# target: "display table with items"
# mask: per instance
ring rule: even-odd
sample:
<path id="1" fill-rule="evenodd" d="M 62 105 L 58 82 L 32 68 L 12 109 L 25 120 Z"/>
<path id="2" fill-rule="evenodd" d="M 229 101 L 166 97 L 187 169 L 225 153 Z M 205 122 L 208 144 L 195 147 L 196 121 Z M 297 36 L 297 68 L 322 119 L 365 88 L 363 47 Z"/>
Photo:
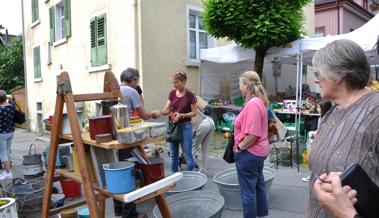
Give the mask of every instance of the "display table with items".
<path id="1" fill-rule="evenodd" d="M 136 125 L 132 125 L 122 129 L 117 129 L 117 140 L 113 140 L 110 134 L 96 134 L 94 139 L 89 132 L 82 132 L 79 126 L 78 118 L 76 114 L 74 102 L 113 99 L 122 99 L 118 84 L 112 72 L 106 71 L 104 81 L 104 93 L 73 95 L 70 80 L 67 72 L 61 73 L 58 79 L 56 104 L 53 121 L 45 182 L 45 188 L 42 211 L 42 217 L 46 218 L 63 210 L 78 207 L 87 203 L 90 217 L 97 217 L 101 218 L 105 217 L 105 199 L 109 197 L 125 203 L 140 203 L 152 198 L 154 198 L 158 206 L 163 217 L 172 217 L 171 212 L 163 195 L 167 191 L 175 187 L 175 182 L 182 178 L 182 173 L 176 173 L 165 178 L 163 177 L 156 181 L 150 181 L 150 184 L 143 186 L 144 174 L 141 172 L 137 181 L 137 170 L 134 168 L 135 164 L 127 161 L 119 161 L 117 152 L 121 149 L 130 149 L 132 154 L 137 156 L 136 160 L 146 164 L 150 163 L 144 150 L 143 144 L 152 143 L 159 139 L 161 134 L 154 130 L 154 125 L 145 123 Z M 50 210 L 50 202 L 51 198 L 53 181 L 67 179 L 82 184 L 85 196 L 84 200 L 77 201 L 61 207 Z M 75 166 L 71 168 L 69 163 L 66 169 L 56 169 L 56 164 L 58 148 L 58 143 L 63 143 L 65 142 L 72 142 L 73 160 Z M 64 103 L 67 108 L 67 113 L 71 130 L 71 134 L 61 135 L 62 123 L 62 118 Z"/>
<path id="2" fill-rule="evenodd" d="M 298 170 L 299 170 L 301 150 L 305 150 L 305 143 L 307 140 L 308 132 L 313 131 L 317 128 L 318 118 L 319 120 L 320 114 L 316 110 L 316 101 L 308 97 L 299 108 L 297 105 L 295 100 L 284 100 L 281 102 L 274 102 L 270 103 L 269 107 L 278 117 L 282 121 L 284 125 L 287 130 L 287 133 L 285 142 L 281 142 L 275 143 L 276 163 L 278 167 L 279 161 L 279 157 L 285 157 L 284 152 L 281 156 L 280 154 L 281 151 L 289 151 L 288 159 L 291 167 L 293 166 L 293 148 L 295 145 L 295 159 L 297 166 Z"/>

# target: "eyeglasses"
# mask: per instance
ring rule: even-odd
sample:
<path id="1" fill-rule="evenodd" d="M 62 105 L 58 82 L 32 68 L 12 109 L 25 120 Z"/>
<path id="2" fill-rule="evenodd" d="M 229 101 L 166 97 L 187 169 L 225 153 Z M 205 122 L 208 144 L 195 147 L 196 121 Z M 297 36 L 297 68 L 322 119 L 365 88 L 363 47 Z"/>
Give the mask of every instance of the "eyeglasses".
<path id="1" fill-rule="evenodd" d="M 185 76 L 185 73 L 178 71 L 180 72 L 175 72 L 174 75 L 178 75 Z"/>
<path id="2" fill-rule="evenodd" d="M 320 73 L 317 71 L 315 71 L 314 74 L 316 79 L 319 80 L 320 78 Z"/>

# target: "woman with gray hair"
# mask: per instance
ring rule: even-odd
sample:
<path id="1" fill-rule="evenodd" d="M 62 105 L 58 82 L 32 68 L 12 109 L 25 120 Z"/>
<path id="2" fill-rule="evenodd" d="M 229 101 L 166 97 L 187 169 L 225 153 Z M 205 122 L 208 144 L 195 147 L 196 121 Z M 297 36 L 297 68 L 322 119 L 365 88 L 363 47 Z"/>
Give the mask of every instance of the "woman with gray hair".
<path id="1" fill-rule="evenodd" d="M 252 71 L 249 71 L 242 74 L 239 79 L 240 83 L 239 88 L 244 99 L 245 103 L 243 108 L 234 121 L 234 156 L 240 188 L 243 208 L 243 218 L 250 218 L 268 216 L 268 202 L 265 187 L 263 172 L 264 161 L 269 153 L 268 130 L 268 108 L 267 110 L 268 100 L 266 91 L 262 84 L 258 74 Z"/>
<path id="2" fill-rule="evenodd" d="M 332 42 L 316 52 L 313 58 L 313 66 L 315 70 L 316 83 L 318 83 L 321 89 L 321 97 L 331 101 L 336 104 L 323 118 L 312 146 L 312 153 L 310 154 L 309 167 L 311 171 L 311 176 L 310 187 L 315 183 L 320 183 L 319 177 L 330 172 L 343 172 L 350 164 L 358 162 L 378 186 L 379 184 L 379 91 L 371 91 L 366 88 L 370 77 L 370 68 L 364 52 L 360 46 L 354 42 L 350 40 L 343 39 Z M 310 200 L 308 217 L 324 218 L 333 216 L 329 212 L 321 207 L 316 197 L 315 190 L 310 188 Z"/>

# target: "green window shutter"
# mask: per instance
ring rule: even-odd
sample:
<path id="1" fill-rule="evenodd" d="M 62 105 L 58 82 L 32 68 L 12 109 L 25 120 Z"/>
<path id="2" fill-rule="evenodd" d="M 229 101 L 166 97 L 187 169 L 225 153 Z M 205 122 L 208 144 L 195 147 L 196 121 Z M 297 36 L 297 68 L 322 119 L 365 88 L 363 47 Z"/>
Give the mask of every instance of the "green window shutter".
<path id="1" fill-rule="evenodd" d="M 97 46 L 96 33 L 96 17 L 90 20 L 90 34 L 91 52 L 91 66 L 97 66 L 97 59 L 96 50 Z"/>
<path id="2" fill-rule="evenodd" d="M 38 46 L 34 48 L 33 51 L 34 69 L 34 77 L 35 79 L 40 78 L 41 78 L 41 67 L 40 50 L 40 46 Z"/>
<path id="3" fill-rule="evenodd" d="M 66 37 L 70 37 L 71 35 L 71 0 L 64 0 L 64 36 Z"/>
<path id="4" fill-rule="evenodd" d="M 51 6 L 49 9 L 49 18 L 50 34 L 50 41 L 51 43 L 55 42 L 55 13 L 54 6 Z"/>
<path id="5" fill-rule="evenodd" d="M 35 10 L 36 20 L 40 19 L 39 18 L 39 9 L 38 0 L 35 0 L 36 4 L 35 2 Z"/>
<path id="6" fill-rule="evenodd" d="M 97 62 L 98 66 L 102 65 L 107 64 L 107 41 L 106 22 L 106 14 L 97 17 Z"/>
<path id="7" fill-rule="evenodd" d="M 35 22 L 38 18 L 38 0 L 32 0 L 32 22 Z"/>

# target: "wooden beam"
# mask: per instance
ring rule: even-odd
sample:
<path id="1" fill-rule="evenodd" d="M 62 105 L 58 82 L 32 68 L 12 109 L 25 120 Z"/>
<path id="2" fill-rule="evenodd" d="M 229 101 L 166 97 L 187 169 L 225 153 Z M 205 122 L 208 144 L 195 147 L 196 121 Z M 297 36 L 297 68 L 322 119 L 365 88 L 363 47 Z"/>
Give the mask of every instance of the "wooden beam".
<path id="1" fill-rule="evenodd" d="M 121 93 L 119 84 L 118 84 L 117 80 L 114 75 L 111 71 L 106 71 L 104 75 L 104 84 L 103 89 L 104 93 L 111 92 L 113 93 L 113 95 L 118 97 L 119 98 L 120 98 L 121 103 L 125 104 L 126 102 Z"/>
<path id="2" fill-rule="evenodd" d="M 79 207 L 86 204 L 86 199 L 81 199 L 83 200 L 76 201 L 65 205 L 61 207 L 55 208 L 50 210 L 49 214 L 50 216 L 56 214 L 57 214 L 64 210 L 74 208 Z"/>
<path id="3" fill-rule="evenodd" d="M 105 92 L 107 93 L 102 93 L 84 94 L 78 94 L 74 95 L 74 101 L 77 102 L 87 101 L 102 100 L 113 99 L 117 99 L 118 97 L 118 96 L 111 92 Z"/>
<path id="4" fill-rule="evenodd" d="M 155 197 L 155 200 L 160 210 L 162 217 L 167 218 L 172 218 L 172 215 L 167 202 L 163 196 L 164 195 L 159 195 Z"/>
<path id="5" fill-rule="evenodd" d="M 89 173 L 89 169 L 86 161 L 86 157 L 85 150 L 81 133 L 79 126 L 79 123 L 75 107 L 73 94 L 70 90 L 64 93 L 64 98 L 66 105 L 70 126 L 73 139 L 74 143 L 74 148 L 77 155 L 79 169 L 83 184 L 84 193 L 86 198 L 88 207 L 90 212 L 90 217 L 97 218 L 99 217 L 99 212 L 94 193 L 93 185 Z M 61 74 L 61 79 L 65 81 L 66 85 L 70 81 L 68 73 L 66 72 Z"/>
<path id="6" fill-rule="evenodd" d="M 102 197 L 98 200 L 99 204 L 99 217 L 101 218 L 105 218 L 106 204 L 106 196 L 102 195 L 99 195 Z"/>
<path id="7" fill-rule="evenodd" d="M 135 147 L 137 146 L 156 142 L 164 139 L 164 136 L 162 136 L 150 137 L 144 140 L 130 144 L 119 144 L 117 140 L 113 140 L 109 142 L 100 143 L 96 143 L 96 141 L 91 139 L 88 131 L 85 131 L 81 133 L 84 144 L 93 146 L 105 149 L 121 149 Z M 61 139 L 63 139 L 69 141 L 73 141 L 73 136 L 71 135 L 61 135 Z"/>
<path id="8" fill-rule="evenodd" d="M 48 166 L 45 179 L 45 188 L 43 201 L 42 212 L 41 216 L 44 218 L 49 218 L 49 213 L 50 203 L 53 183 L 57 151 L 58 147 L 58 142 L 60 138 L 59 136 L 61 131 L 62 123 L 62 118 L 64 103 L 64 98 L 57 93 L 56 99 L 55 110 L 52 131 L 50 145 L 48 161 Z"/>

